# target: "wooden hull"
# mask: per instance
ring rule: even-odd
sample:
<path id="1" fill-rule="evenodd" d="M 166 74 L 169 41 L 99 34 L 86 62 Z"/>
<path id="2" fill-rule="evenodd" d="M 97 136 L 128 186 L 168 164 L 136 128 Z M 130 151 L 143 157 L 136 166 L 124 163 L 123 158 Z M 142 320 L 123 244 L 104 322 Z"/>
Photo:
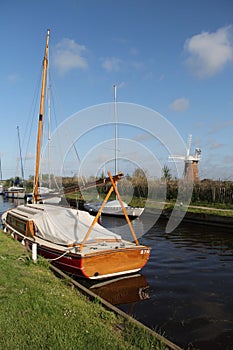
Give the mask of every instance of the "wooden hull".
<path id="1" fill-rule="evenodd" d="M 97 279 L 108 278 L 121 275 L 134 273 L 140 271 L 147 261 L 149 257 L 148 249 L 143 250 L 142 248 L 138 249 L 133 249 L 130 251 L 104 252 L 98 253 L 88 256 L 81 256 L 77 254 L 69 254 L 61 258 L 61 252 L 52 250 L 47 247 L 42 246 L 38 246 L 38 253 L 47 259 L 59 259 L 50 262 L 65 272 L 76 276 L 91 279 Z"/>
<path id="2" fill-rule="evenodd" d="M 4 219 L 3 222 L 4 231 L 12 234 L 14 238 L 21 242 L 30 249 L 32 249 L 32 244 L 37 243 L 37 250 L 38 254 L 49 260 L 54 265 L 66 273 L 74 275 L 78 277 L 83 277 L 89 279 L 102 279 L 134 273 L 140 271 L 147 262 L 150 255 L 150 248 L 142 245 L 132 245 L 129 247 L 116 247 L 116 249 L 93 250 L 89 249 L 84 246 L 83 250 L 80 252 L 74 248 L 70 249 L 70 251 L 66 250 L 58 245 L 51 244 L 40 239 L 28 237 L 14 227 L 10 226 Z M 23 227 L 21 219 L 20 225 Z"/>
<path id="3" fill-rule="evenodd" d="M 136 272 L 142 269 L 142 268 L 146 263 L 149 257 L 150 251 L 147 247 L 140 246 L 136 246 L 133 248 L 118 249 L 114 251 L 107 251 L 101 254 L 97 253 L 86 256 L 82 259 L 83 272 L 87 277 L 92 278 L 100 276 L 104 276 L 108 277 L 115 276 L 123 274 Z"/>

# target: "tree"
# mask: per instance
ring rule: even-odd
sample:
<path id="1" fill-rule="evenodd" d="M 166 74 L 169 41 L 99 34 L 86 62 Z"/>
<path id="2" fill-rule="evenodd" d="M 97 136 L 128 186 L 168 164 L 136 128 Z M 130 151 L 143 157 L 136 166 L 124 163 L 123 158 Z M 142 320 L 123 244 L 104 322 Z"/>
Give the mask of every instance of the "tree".
<path id="1" fill-rule="evenodd" d="M 148 187 L 147 178 L 145 173 L 142 169 L 138 168 L 134 170 L 132 177 L 132 184 L 134 188 L 134 196 L 137 197 L 142 197 L 147 198 L 148 192 Z"/>
<path id="2" fill-rule="evenodd" d="M 166 165 L 165 164 L 162 170 L 163 174 L 162 179 L 163 180 L 169 181 L 172 180 L 172 177 L 170 168 Z"/>

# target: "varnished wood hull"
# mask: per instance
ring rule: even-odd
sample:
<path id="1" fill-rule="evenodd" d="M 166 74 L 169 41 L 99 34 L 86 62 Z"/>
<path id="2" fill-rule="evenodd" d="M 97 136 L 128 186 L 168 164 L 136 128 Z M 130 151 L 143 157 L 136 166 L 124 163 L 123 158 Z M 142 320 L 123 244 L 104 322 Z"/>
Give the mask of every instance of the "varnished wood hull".
<path id="1" fill-rule="evenodd" d="M 86 256 L 82 258 L 82 264 L 83 272 L 87 277 L 92 278 L 100 276 L 104 276 L 108 277 L 115 276 L 127 273 L 132 273 L 141 270 L 146 263 L 149 257 L 150 251 L 147 247 L 140 246 L 136 246 L 133 248 L 127 248 L 117 249 L 113 251 L 107 251 L 103 253 L 94 253 L 90 255 Z"/>
<path id="2" fill-rule="evenodd" d="M 150 255 L 150 248 L 140 245 L 133 245 L 133 247 L 120 248 L 118 247 L 113 250 L 96 251 L 85 253 L 85 248 L 83 252 L 78 252 L 73 253 L 71 252 L 64 255 L 64 250 L 58 248 L 51 247 L 44 242 L 43 244 L 37 242 L 37 250 L 38 254 L 49 260 L 54 265 L 65 272 L 79 277 L 83 277 L 89 279 L 102 279 L 134 273 L 140 271 L 147 262 Z M 13 228 L 5 222 L 4 227 L 5 231 L 13 234 L 15 239 L 21 242 L 30 249 L 32 249 L 33 239 L 24 235 Z"/>

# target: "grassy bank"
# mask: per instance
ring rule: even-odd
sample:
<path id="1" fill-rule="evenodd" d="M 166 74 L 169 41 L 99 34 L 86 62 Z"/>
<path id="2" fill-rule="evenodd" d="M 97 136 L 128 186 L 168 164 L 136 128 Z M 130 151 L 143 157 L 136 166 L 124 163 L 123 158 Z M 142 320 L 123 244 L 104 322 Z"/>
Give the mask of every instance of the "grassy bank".
<path id="1" fill-rule="evenodd" d="M 195 206 L 191 206 L 188 208 L 188 212 L 202 214 L 200 213 L 206 214 L 220 216 L 233 217 L 233 210 L 229 209 L 212 208 L 206 207 Z"/>
<path id="2" fill-rule="evenodd" d="M 39 258 L 37 264 L 33 263 L 23 246 L 5 234 L 0 229 L 0 296 L 1 302 L 0 325 L 1 349 L 60 349 L 128 349 L 154 349 L 161 350 L 167 347 L 146 331 L 105 309 L 98 301 L 91 302 L 77 290 L 70 287 L 66 281 L 59 279 L 51 272 L 45 259 Z M 123 328 L 118 326 L 124 324 Z"/>
<path id="3" fill-rule="evenodd" d="M 205 205 L 189 205 L 188 208 L 185 206 L 179 208 L 179 209 L 189 213 L 204 214 L 219 216 L 232 217 L 233 217 L 233 209 L 229 208 L 223 208 L 213 207 Z M 174 207 L 174 203 L 166 203 L 164 207 L 164 211 L 167 212 L 172 211 Z"/>

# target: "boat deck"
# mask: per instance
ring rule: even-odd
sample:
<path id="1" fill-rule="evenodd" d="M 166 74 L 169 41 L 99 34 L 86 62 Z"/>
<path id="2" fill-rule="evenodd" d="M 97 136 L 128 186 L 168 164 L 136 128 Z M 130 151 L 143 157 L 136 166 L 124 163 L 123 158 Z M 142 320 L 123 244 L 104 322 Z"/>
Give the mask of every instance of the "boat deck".
<path id="1" fill-rule="evenodd" d="M 83 247 L 79 252 L 80 244 L 58 244 L 51 241 L 43 238 L 38 237 L 35 232 L 35 237 L 26 237 L 32 243 L 37 243 L 39 246 L 44 247 L 58 251 L 62 253 L 73 253 L 82 256 L 94 254 L 96 252 L 100 252 L 115 251 L 115 250 L 122 251 L 133 249 L 145 249 L 145 247 L 141 245 L 136 246 L 135 242 L 132 242 L 121 239 L 101 239 L 99 240 L 95 238 L 91 239 L 91 234 L 88 240 Z M 38 204 L 28 204 L 26 205 L 21 205 L 16 208 L 9 210 L 15 216 L 26 221 L 31 220 L 38 214 L 46 210 L 44 205 Z M 13 226 L 11 230 L 14 230 Z M 74 209 L 71 210 L 74 211 Z"/>

